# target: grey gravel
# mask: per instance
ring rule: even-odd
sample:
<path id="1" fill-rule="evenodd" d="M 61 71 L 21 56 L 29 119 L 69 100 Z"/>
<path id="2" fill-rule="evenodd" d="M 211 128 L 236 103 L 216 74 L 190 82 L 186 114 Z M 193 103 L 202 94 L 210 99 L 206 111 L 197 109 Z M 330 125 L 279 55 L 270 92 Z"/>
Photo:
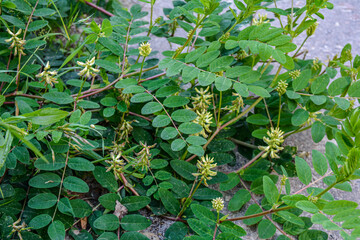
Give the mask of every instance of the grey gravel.
<path id="1" fill-rule="evenodd" d="M 322 61 L 326 61 L 328 58 L 340 53 L 344 45 L 348 43 L 352 44 L 353 54 L 354 56 L 360 52 L 360 46 L 358 43 L 360 39 L 360 1 L 356 0 L 342 0 L 340 1 L 330 1 L 334 3 L 334 10 L 323 9 L 322 12 L 325 16 L 325 20 L 319 20 L 319 25 L 314 36 L 307 41 L 302 50 L 308 50 L 307 58 L 318 58 Z M 288 138 L 285 144 L 297 147 L 300 153 L 308 153 L 305 158 L 311 166 L 311 151 L 314 149 L 324 153 L 325 147 L 326 139 L 315 145 L 311 140 L 311 133 L 307 131 Z M 164 239 L 164 231 L 174 222 L 151 216 L 150 217 L 154 223 L 147 229 L 143 233 L 152 239 Z M 360 185 L 360 181 L 352 181 L 353 193 L 336 190 L 330 190 L 335 199 L 346 199 L 360 203 L 359 193 Z M 172 7 L 172 2 L 169 0 L 157 0 L 154 10 L 154 19 L 163 15 L 162 8 Z M 171 49 L 171 45 L 164 39 L 151 40 L 152 48 L 161 52 L 165 49 Z M 253 240 L 258 239 L 256 231 L 256 228 L 244 226 L 240 221 L 236 223 L 240 225 L 249 233 L 244 239 Z M 139 3 L 144 6 L 144 10 L 150 11 L 149 5 L 135 0 L 121 0 L 122 4 L 126 7 L 130 7 L 132 4 Z M 291 179 L 293 190 L 295 192 L 305 186 L 296 179 Z M 277 1 L 280 8 L 291 7 L 291 0 L 285 0 L 283 1 Z M 338 233 L 334 231 L 327 231 L 329 235 L 329 239 L 342 239 Z M 224 193 L 225 200 L 230 199 L 236 191 L 241 188 L 237 188 Z M 224 212 L 224 214 L 230 214 L 230 217 L 243 216 L 245 207 L 241 211 L 236 213 Z M 244 159 L 238 155 L 237 163 L 234 169 L 238 168 L 244 163 Z M 294 0 L 294 6 L 299 7 L 303 5 L 306 0 Z M 303 38 L 299 37 L 294 43 L 301 44 Z M 313 181 L 319 177 L 313 170 Z M 316 186 L 321 187 L 325 187 L 320 181 Z M 277 231 L 276 236 L 281 234 Z M 231 169 L 221 169 L 228 171 Z"/>

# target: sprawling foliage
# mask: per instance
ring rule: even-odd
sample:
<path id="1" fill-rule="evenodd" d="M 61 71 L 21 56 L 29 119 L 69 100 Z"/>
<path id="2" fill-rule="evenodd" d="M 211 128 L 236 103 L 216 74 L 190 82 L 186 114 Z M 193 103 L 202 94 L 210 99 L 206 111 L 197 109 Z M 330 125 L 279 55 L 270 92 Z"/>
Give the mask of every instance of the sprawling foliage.
<path id="1" fill-rule="evenodd" d="M 360 237 L 360 211 L 356 202 L 333 198 L 332 190 L 352 192 L 350 181 L 360 178 L 360 109 L 356 106 L 360 97 L 359 56 L 353 58 L 350 45 L 346 45 L 341 52 L 326 63 L 303 57 L 302 46 L 314 33 L 324 17 L 320 10 L 334 6 L 326 0 L 307 0 L 301 8 L 278 9 L 275 0 L 234 0 L 232 4 L 218 0 L 176 0 L 172 9 L 164 9 L 165 17 L 154 19 L 152 9 L 161 7 L 153 0 L 149 1 L 150 16 L 137 4 L 126 10 L 116 1 L 99 1 L 102 5 L 98 6 L 86 1 L 56 0 L 0 0 L 0 239 L 44 239 L 59 240 L 69 236 L 75 239 L 149 239 L 139 231 L 148 228 L 156 217 L 174 221 L 165 233 L 165 239 L 247 239 L 246 226 L 256 225 L 259 238 L 268 240 L 277 232 L 278 239 L 328 239 L 327 231 L 337 230 L 345 240 Z M 312 141 L 317 143 L 327 136 L 326 153 L 313 150 L 311 167 L 297 152 L 296 147 L 284 146 L 286 137 L 311 128 Z M 159 54 L 152 48 L 160 38 L 167 40 L 175 51 L 165 50 Z M 248 160 L 242 165 L 235 156 L 239 153 Z M 298 36 L 305 40 L 299 46 L 293 43 Z M 325 187 L 318 188 L 317 182 L 323 182 Z M 323 231 L 313 229 L 321 224 Z M 232 197 L 224 202 L 224 194 Z M 258 10 L 269 15 L 257 15 Z"/>

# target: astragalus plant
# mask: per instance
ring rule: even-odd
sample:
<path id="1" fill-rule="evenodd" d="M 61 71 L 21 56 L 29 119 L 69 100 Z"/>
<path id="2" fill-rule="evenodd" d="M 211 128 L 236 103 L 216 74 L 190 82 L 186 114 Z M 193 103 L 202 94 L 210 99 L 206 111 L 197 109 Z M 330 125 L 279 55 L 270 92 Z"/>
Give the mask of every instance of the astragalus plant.
<path id="1" fill-rule="evenodd" d="M 351 182 L 360 177 L 360 110 L 358 106 L 360 95 L 359 67 L 360 57 L 353 55 L 349 44 L 340 53 L 323 62 L 317 59 L 307 59 L 302 47 L 306 41 L 311 41 L 318 25 L 322 25 L 322 9 L 336 7 L 326 0 L 307 0 L 301 8 L 279 9 L 275 0 L 234 0 L 233 4 L 218 0 L 201 0 L 173 1 L 174 8 L 164 8 L 164 17 L 154 18 L 153 10 L 162 6 L 154 0 L 142 1 L 150 5 L 150 12 L 143 12 L 139 4 L 125 10 L 118 1 L 97 1 L 99 6 L 87 1 L 55 0 L 0 0 L 0 239 L 132 239 L 148 239 L 145 231 L 156 217 L 172 223 L 161 238 L 204 240 L 211 239 L 248 239 L 250 230 L 257 230 L 258 238 L 295 239 L 328 239 L 329 231 L 338 231 L 345 240 L 360 237 L 360 210 L 357 202 L 333 198 L 334 191 L 346 191 L 358 200 L 358 193 L 352 193 Z M 311 141 L 318 143 L 327 137 L 326 152 L 312 151 L 310 163 L 304 160 L 294 147 L 284 145 L 285 138 L 311 128 Z M 167 40 L 173 50 L 155 47 L 160 38 Z M 246 164 L 241 164 L 235 153 L 247 159 Z M 304 39 L 299 45 L 295 44 L 297 38 Z"/>

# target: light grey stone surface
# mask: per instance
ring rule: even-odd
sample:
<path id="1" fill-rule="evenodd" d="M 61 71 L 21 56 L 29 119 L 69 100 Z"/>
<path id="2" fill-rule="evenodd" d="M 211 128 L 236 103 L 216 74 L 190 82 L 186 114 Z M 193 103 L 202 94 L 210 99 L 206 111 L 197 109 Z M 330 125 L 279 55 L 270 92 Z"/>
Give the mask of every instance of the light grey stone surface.
<path id="1" fill-rule="evenodd" d="M 302 50 L 308 50 L 307 58 L 318 58 L 322 61 L 326 61 L 328 56 L 332 57 L 336 54 L 340 54 L 341 50 L 346 43 L 352 44 L 354 56 L 360 53 L 360 0 L 342 0 L 340 1 L 330 1 L 334 3 L 334 10 L 323 9 L 322 12 L 325 16 L 325 20 L 319 19 L 319 25 L 314 36 L 308 39 Z M 311 140 L 311 136 L 309 131 L 307 131 L 288 138 L 285 144 L 297 146 L 300 152 L 309 153 L 305 159 L 311 164 L 311 151 L 314 149 L 324 153 L 326 140 L 315 145 Z M 173 222 L 152 216 L 149 217 L 154 223 L 143 232 L 151 239 L 164 239 L 164 232 Z M 352 183 L 353 193 L 336 190 L 330 191 L 336 199 L 345 199 L 355 201 L 360 203 L 359 193 L 360 185 L 360 181 L 355 181 Z M 154 10 L 154 19 L 163 15 L 162 9 L 168 7 L 172 7 L 172 1 L 168 0 L 157 0 Z M 171 45 L 164 39 L 151 40 L 152 49 L 162 51 L 166 49 L 171 49 Z M 240 222 L 236 223 L 240 225 L 250 234 L 243 239 L 252 240 L 258 239 L 255 227 L 249 227 L 245 226 Z M 135 0 L 120 0 L 125 7 L 129 7 L 133 4 L 138 3 L 144 6 L 144 10 L 149 11 L 150 9 L 149 5 Z M 291 179 L 293 192 L 295 192 L 304 186 L 301 182 Z M 278 1 L 279 8 L 291 7 L 291 0 Z M 228 201 L 239 188 L 225 192 L 224 197 Z M 327 231 L 329 235 L 329 239 L 342 239 L 335 231 Z M 300 7 L 304 4 L 305 0 L 294 0 L 294 7 Z M 229 213 L 231 217 L 241 216 L 244 215 L 244 209 L 236 213 Z M 234 169 L 238 168 L 244 163 L 244 159 L 239 156 L 238 161 Z M 313 181 L 319 177 L 313 170 Z M 303 39 L 301 37 L 294 42 L 300 44 Z M 318 187 L 324 186 L 320 181 Z M 277 231 L 276 235 L 281 234 Z"/>

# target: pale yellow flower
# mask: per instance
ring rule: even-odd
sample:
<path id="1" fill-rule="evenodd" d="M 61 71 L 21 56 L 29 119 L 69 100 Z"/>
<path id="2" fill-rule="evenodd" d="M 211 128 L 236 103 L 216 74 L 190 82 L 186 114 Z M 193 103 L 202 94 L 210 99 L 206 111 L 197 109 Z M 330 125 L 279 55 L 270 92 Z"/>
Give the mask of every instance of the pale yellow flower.
<path id="1" fill-rule="evenodd" d="M 107 169 L 107 173 L 108 172 L 112 170 L 113 170 L 114 174 L 114 176 L 118 179 L 122 178 L 120 176 L 120 175 L 123 171 L 123 166 L 124 168 L 125 163 L 123 159 L 121 159 L 122 155 L 122 152 L 120 152 L 115 155 L 115 153 L 113 152 L 110 153 L 111 160 L 104 161 L 110 165 Z"/>
<path id="2" fill-rule="evenodd" d="M 214 158 L 210 158 L 207 154 L 204 158 L 204 156 L 199 160 L 197 162 L 198 173 L 193 173 L 194 176 L 201 176 L 201 180 L 205 180 L 204 181 L 205 186 L 207 186 L 207 180 L 211 180 L 213 176 L 217 176 L 217 172 L 215 171 L 210 170 L 218 165 L 215 163 L 214 162 Z"/>
<path id="3" fill-rule="evenodd" d="M 94 57 L 90 60 L 86 60 L 86 62 L 85 63 L 78 61 L 77 60 L 77 64 L 83 67 L 83 69 L 77 74 L 80 76 L 86 76 L 84 77 L 89 78 L 91 76 L 96 76 L 96 73 L 100 72 L 100 70 L 93 67 L 92 67 L 95 63 L 95 57 Z"/>
<path id="4" fill-rule="evenodd" d="M 57 71 L 48 71 L 50 68 L 49 61 L 48 61 L 45 66 L 43 72 L 40 73 L 36 75 L 36 77 L 41 78 L 41 82 L 45 82 L 45 84 L 49 84 L 49 85 L 53 86 L 54 83 L 58 83 L 56 75 L 57 75 Z"/>
<path id="5" fill-rule="evenodd" d="M 267 14 L 264 15 L 260 14 L 259 13 L 258 18 L 253 18 L 253 22 L 252 20 L 253 25 L 260 25 L 264 23 L 268 23 L 270 21 L 265 19 L 267 19 Z"/>
<path id="6" fill-rule="evenodd" d="M 275 128 L 271 127 L 270 131 L 267 132 L 268 137 L 264 137 L 263 140 L 269 145 L 267 146 L 260 146 L 259 149 L 266 152 L 261 156 L 264 158 L 265 158 L 269 153 L 271 158 L 281 158 L 276 154 L 280 151 L 284 149 L 281 145 L 284 141 L 283 134 L 284 136 L 284 132 L 278 128 L 278 127 L 274 129 Z"/>
<path id="7" fill-rule="evenodd" d="M 211 100 L 213 96 L 213 95 L 208 93 L 209 89 L 209 87 L 208 87 L 204 90 L 203 88 L 199 88 L 201 89 L 195 88 L 195 91 L 198 93 L 196 97 L 191 97 L 192 101 L 193 100 L 192 104 L 193 104 L 194 109 L 201 110 L 206 110 L 209 106 L 211 104 Z"/>
<path id="8" fill-rule="evenodd" d="M 149 56 L 152 50 L 150 46 L 150 43 L 141 43 L 140 47 L 138 48 L 139 50 L 139 54 L 144 57 L 145 57 Z"/>
<path id="9" fill-rule="evenodd" d="M 286 92 L 288 85 L 284 80 L 280 80 L 278 83 L 278 85 L 276 89 L 276 90 L 279 94 L 281 96 L 286 93 Z"/>
<path id="10" fill-rule="evenodd" d="M 210 129 L 210 125 L 212 122 L 212 114 L 204 109 L 200 112 L 201 111 L 196 110 L 196 112 L 198 116 L 196 118 L 193 122 L 198 124 L 203 127 L 203 130 L 199 133 L 196 135 L 201 135 L 205 138 L 209 137 L 208 136 L 206 133 L 206 132 L 209 133 L 213 132 Z"/>
<path id="11" fill-rule="evenodd" d="M 293 80 L 294 78 L 294 80 L 300 76 L 301 72 L 299 69 L 298 70 L 294 70 L 289 73 L 289 75 Z"/>
<path id="12" fill-rule="evenodd" d="M 219 197 L 212 200 L 212 205 L 213 209 L 214 209 L 218 212 L 220 212 L 224 207 L 224 202 L 222 198 Z"/>
<path id="13" fill-rule="evenodd" d="M 9 29 L 7 27 L 7 31 L 11 36 L 12 37 L 4 41 L 8 43 L 11 42 L 10 49 L 14 48 L 14 55 L 15 57 L 18 53 L 21 55 L 27 55 L 23 52 L 24 46 L 26 41 L 19 38 L 18 36 L 21 34 L 22 30 L 23 29 L 19 29 L 16 33 L 14 33 Z"/>

